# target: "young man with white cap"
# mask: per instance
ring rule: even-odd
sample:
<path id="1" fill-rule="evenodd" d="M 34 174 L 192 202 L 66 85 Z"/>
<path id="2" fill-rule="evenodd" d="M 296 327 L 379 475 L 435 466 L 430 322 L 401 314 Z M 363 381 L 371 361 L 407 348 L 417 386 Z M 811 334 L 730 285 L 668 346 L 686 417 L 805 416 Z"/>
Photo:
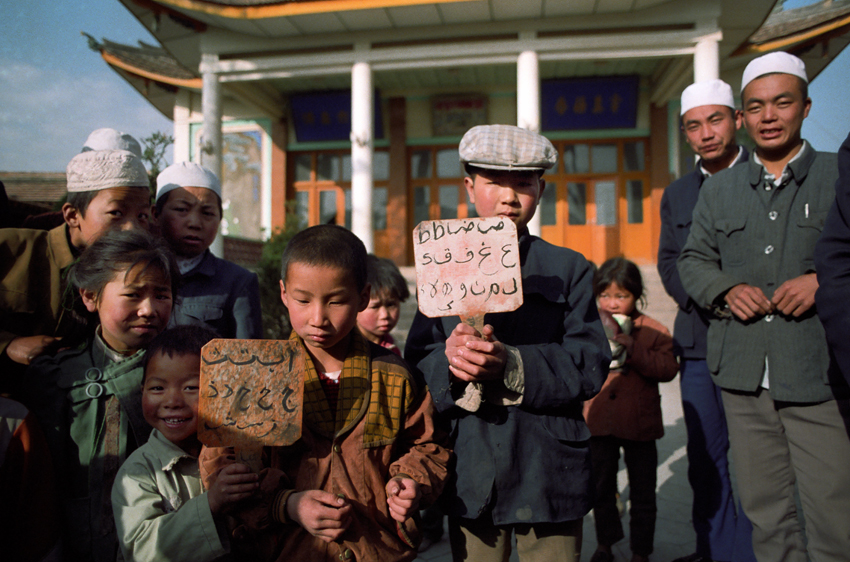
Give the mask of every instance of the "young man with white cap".
<path id="1" fill-rule="evenodd" d="M 776 52 L 753 60 L 744 70 L 741 95 L 746 129 L 757 145 L 749 163 L 719 172 L 705 182 L 694 211 L 691 232 L 678 263 L 683 286 L 698 305 L 713 311 L 707 345 L 707 362 L 716 382 L 721 388 L 742 507 L 753 524 L 753 547 L 759 562 L 822 560 L 845 560 L 850 552 L 847 516 L 850 511 L 850 443 L 847 431 L 848 388 L 843 378 L 830 376 L 830 359 L 824 331 L 813 307 L 817 283 L 813 258 L 815 246 L 834 196 L 837 165 L 835 154 L 815 152 L 801 137 L 801 127 L 810 107 L 804 62 L 792 55 Z M 795 505 L 796 484 L 805 517 L 805 540 Z"/>
<path id="2" fill-rule="evenodd" d="M 508 560 L 514 535 L 520 561 L 576 560 L 581 550 L 582 517 L 592 509 L 588 429 L 582 417 L 582 403 L 599 392 L 607 373 L 611 353 L 592 294 L 592 271 L 585 257 L 569 249 L 553 246 L 527 232 L 545 184 L 541 174 L 556 163 L 557 153 L 549 140 L 537 133 L 507 125 L 475 126 L 464 135 L 458 150 L 466 170 L 465 187 L 479 217 L 502 216 L 514 222 L 518 230 L 524 304 L 512 312 L 485 315 L 482 333 L 455 317 L 428 318 L 417 311 L 405 348 L 405 360 L 425 379 L 444 423 L 450 424 L 457 466 L 442 495 L 442 508 L 448 516 L 453 560 L 492 561 Z M 461 399 L 472 382 L 482 385 L 484 400 L 470 405 Z"/>
<path id="3" fill-rule="evenodd" d="M 68 324 L 66 313 L 70 308 L 65 299 L 64 271 L 89 244 L 110 229 L 148 228 L 151 207 L 149 181 L 146 170 L 140 158 L 126 150 L 83 151 L 72 159 L 66 169 L 68 198 L 62 209 L 65 223 L 49 231 L 30 229 L 0 229 L 0 254 L 16 257 L 0 262 L 0 370 L 28 364 L 60 335 Z"/>
<path id="4" fill-rule="evenodd" d="M 732 88 L 721 80 L 708 80 L 688 86 L 681 95 L 681 127 L 688 143 L 699 158 L 692 172 L 678 179 L 665 189 L 661 205 L 661 231 L 657 266 L 664 288 L 679 306 L 674 327 L 674 343 L 680 359 L 681 393 L 687 433 L 688 479 L 693 491 L 692 519 L 696 537 L 696 552 L 672 562 L 738 562 L 754 560 L 751 542 L 751 525 L 743 512 L 736 513 L 728 462 L 729 441 L 720 390 L 713 382 L 706 361 L 706 341 L 709 321 L 708 316 L 686 293 L 675 265 L 690 232 L 692 213 L 704 181 L 715 173 L 748 160 L 748 151 L 737 144 L 736 133 L 741 125 L 741 112 L 736 109 Z"/>
<path id="5" fill-rule="evenodd" d="M 157 188 L 155 212 L 159 228 L 176 255 L 182 277 L 181 284 L 172 312 L 169 326 L 184 325 L 198 325 L 213 329 L 221 338 L 263 339 L 259 285 L 257 275 L 233 263 L 215 256 L 208 249 L 215 238 L 222 218 L 221 185 L 214 173 L 193 162 L 174 163 L 161 172 L 157 178 Z"/>

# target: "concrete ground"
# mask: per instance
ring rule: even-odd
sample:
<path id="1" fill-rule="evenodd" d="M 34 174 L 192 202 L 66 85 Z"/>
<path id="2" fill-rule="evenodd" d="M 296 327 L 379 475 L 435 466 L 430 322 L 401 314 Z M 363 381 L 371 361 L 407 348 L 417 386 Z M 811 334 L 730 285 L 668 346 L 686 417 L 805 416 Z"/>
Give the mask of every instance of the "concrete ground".
<path id="1" fill-rule="evenodd" d="M 657 494 L 658 512 L 655 539 L 655 550 L 650 559 L 654 562 L 667 562 L 695 551 L 695 537 L 691 522 L 692 493 L 687 480 L 686 434 L 681 403 L 678 377 L 671 382 L 660 384 L 665 431 L 665 436 L 657 442 L 659 463 L 658 467 Z M 660 321 L 672 331 L 677 306 L 664 291 L 654 265 L 641 266 L 647 293 L 646 314 Z M 450 562 L 451 558 L 447 534 L 443 539 L 421 554 L 417 560 L 432 562 Z M 401 348 L 415 312 L 415 298 L 411 297 L 403 306 L 400 322 L 393 334 Z M 596 541 L 592 513 L 584 518 L 582 560 L 589 561 L 596 548 Z M 621 562 L 630 560 L 631 556 L 628 541 L 628 511 L 622 517 L 626 537 L 614 546 L 615 560 Z M 629 489 L 623 460 L 618 480 L 622 500 L 628 505 Z M 409 281 L 411 295 L 415 295 L 415 273 L 412 267 L 402 268 L 402 272 Z M 515 552 L 510 560 L 517 561 Z"/>

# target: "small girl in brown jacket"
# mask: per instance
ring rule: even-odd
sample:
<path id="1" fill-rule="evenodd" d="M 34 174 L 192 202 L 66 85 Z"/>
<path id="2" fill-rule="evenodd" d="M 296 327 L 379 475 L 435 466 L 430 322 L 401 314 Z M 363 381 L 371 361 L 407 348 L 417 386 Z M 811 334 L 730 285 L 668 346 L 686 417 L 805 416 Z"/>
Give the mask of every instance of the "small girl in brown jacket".
<path id="1" fill-rule="evenodd" d="M 670 333 L 661 323 L 637 311 L 636 302 L 645 303 L 644 289 L 639 269 L 634 263 L 623 258 L 614 258 L 605 262 L 594 275 L 593 287 L 614 358 L 609 375 L 600 393 L 584 404 L 584 414 L 592 436 L 590 440 L 593 474 L 596 490 L 596 499 L 593 507 L 598 547 L 590 562 L 613 562 L 612 545 L 624 537 L 616 504 L 617 480 L 620 447 L 624 450 L 630 490 L 630 542 L 633 562 L 646 562 L 652 552 L 657 508 L 655 495 L 657 463 L 656 440 L 664 435 L 658 382 L 671 381 L 679 370 Z"/>

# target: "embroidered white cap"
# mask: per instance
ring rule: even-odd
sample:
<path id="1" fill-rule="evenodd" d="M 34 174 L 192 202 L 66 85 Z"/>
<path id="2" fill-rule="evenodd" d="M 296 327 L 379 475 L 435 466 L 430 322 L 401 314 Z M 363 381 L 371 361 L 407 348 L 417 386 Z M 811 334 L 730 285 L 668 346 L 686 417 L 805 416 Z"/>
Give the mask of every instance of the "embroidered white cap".
<path id="1" fill-rule="evenodd" d="M 164 195 L 174 189 L 185 187 L 199 187 L 209 189 L 216 193 L 221 199 L 221 186 L 219 180 L 213 172 L 193 162 L 181 162 L 170 165 L 157 176 L 157 187 L 156 198 L 157 202 Z"/>
<path id="2" fill-rule="evenodd" d="M 764 55 L 753 60 L 748 64 L 743 73 L 742 79 L 741 92 L 753 80 L 767 74 L 776 73 L 781 73 L 790 74 L 800 78 L 808 84 L 808 80 L 804 62 L 799 58 L 786 52 L 778 51 Z"/>
<path id="3" fill-rule="evenodd" d="M 74 192 L 96 191 L 115 187 L 136 186 L 149 188 L 150 184 L 147 172 L 141 159 L 130 151 L 124 150 L 100 150 L 82 152 L 74 157 L 69 163 L 66 169 L 67 183 L 67 192 Z"/>
<path id="4" fill-rule="evenodd" d="M 85 141 L 81 152 L 105 150 L 115 150 L 117 149 L 130 151 L 138 157 L 142 159 L 142 152 L 140 144 L 135 138 L 128 134 L 111 128 L 101 128 L 92 132 Z"/>
<path id="5" fill-rule="evenodd" d="M 696 107 L 711 105 L 723 105 L 735 109 L 735 102 L 733 92 L 731 86 L 722 80 L 715 79 L 694 83 L 687 87 L 683 92 L 681 98 L 681 111 L 680 115 L 684 115 L 688 111 Z"/>

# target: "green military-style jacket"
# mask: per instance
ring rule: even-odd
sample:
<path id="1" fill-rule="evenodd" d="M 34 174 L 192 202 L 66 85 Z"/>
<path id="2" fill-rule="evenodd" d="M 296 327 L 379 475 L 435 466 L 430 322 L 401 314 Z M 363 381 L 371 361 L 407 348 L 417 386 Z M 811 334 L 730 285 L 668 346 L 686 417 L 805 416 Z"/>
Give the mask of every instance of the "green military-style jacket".
<path id="1" fill-rule="evenodd" d="M 112 479 L 129 454 L 146 441 L 151 431 L 150 425 L 144 420 L 141 404 L 142 362 L 144 350 L 125 358 L 118 357 L 96 336 L 85 347 L 61 352 L 54 357 L 40 356 L 27 370 L 22 390 L 22 399 L 38 419 L 43 428 L 54 463 L 63 517 L 63 547 L 69 560 L 103 562 L 114 562 L 119 551 L 111 503 Z M 109 407 L 112 396 L 118 399 L 117 407 Z"/>
<path id="2" fill-rule="evenodd" d="M 767 357 L 769 366 L 769 385 L 771 397 L 775 400 L 808 403 L 834 399 L 836 391 L 829 381 L 829 355 L 824 331 L 813 307 L 799 319 L 776 313 L 744 323 L 727 310 L 723 298 L 731 287 L 744 283 L 760 288 L 769 300 L 783 282 L 814 271 L 813 251 L 834 197 L 837 163 L 835 154 L 816 152 L 806 143 L 799 158 L 789 164 L 792 177 L 782 186 L 765 190 L 764 168 L 754 160 L 720 172 L 707 179 L 703 185 L 694 212 L 690 235 L 677 263 L 685 290 L 700 306 L 716 311 L 708 327 L 707 362 L 717 384 L 727 390 L 756 391 L 762 383 Z"/>

